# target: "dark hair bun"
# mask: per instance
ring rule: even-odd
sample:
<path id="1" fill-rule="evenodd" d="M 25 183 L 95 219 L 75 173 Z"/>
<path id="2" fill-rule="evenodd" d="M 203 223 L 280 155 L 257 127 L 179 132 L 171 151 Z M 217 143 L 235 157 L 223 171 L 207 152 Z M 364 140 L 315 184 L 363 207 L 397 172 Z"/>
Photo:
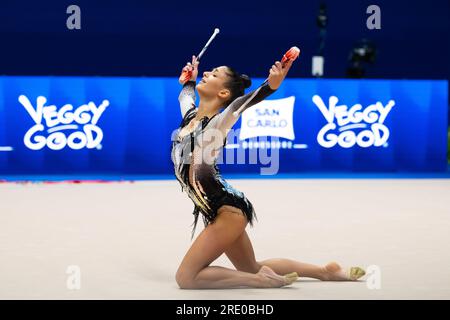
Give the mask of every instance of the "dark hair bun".
<path id="1" fill-rule="evenodd" d="M 251 82 L 252 84 L 250 77 L 245 74 L 243 74 L 240 76 L 242 81 L 244 85 L 244 88 L 249 88 L 251 86 Z"/>

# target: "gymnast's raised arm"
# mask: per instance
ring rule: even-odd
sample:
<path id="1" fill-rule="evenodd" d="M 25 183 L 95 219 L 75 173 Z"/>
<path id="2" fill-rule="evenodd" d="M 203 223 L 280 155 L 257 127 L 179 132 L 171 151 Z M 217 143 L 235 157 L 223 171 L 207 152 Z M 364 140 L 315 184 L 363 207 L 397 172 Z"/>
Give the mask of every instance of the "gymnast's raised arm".
<path id="1" fill-rule="evenodd" d="M 242 96 L 235 99 L 218 117 L 215 127 L 220 130 L 226 135 L 229 129 L 231 129 L 238 119 L 241 113 L 252 106 L 262 101 L 278 89 L 288 72 L 291 66 L 293 61 L 287 62 L 283 67 L 280 61 L 276 61 L 269 71 L 269 76 L 265 82 L 258 88 Z M 253 95 L 258 89 L 258 92 L 253 97 Z"/>
<path id="2" fill-rule="evenodd" d="M 195 106 L 196 96 L 195 92 L 196 80 L 198 73 L 198 68 L 199 62 L 195 56 L 192 56 L 192 63 L 188 62 L 182 71 L 187 71 L 192 72 L 191 76 L 189 80 L 183 84 L 181 83 L 183 86 L 178 98 L 180 105 L 180 111 L 183 118 L 188 110 Z"/>

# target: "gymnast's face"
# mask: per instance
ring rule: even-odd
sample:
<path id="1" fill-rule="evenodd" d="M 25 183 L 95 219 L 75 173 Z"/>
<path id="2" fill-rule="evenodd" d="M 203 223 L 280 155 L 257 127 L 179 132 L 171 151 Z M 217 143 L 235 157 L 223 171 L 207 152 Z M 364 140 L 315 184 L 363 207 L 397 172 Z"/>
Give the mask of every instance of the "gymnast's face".
<path id="1" fill-rule="evenodd" d="M 210 71 L 206 71 L 203 73 L 203 77 L 196 87 L 198 92 L 200 96 L 211 98 L 217 97 L 221 100 L 225 101 L 229 98 L 231 93 L 230 90 L 225 87 L 225 83 L 229 80 L 228 69 L 226 66 L 217 67 Z"/>

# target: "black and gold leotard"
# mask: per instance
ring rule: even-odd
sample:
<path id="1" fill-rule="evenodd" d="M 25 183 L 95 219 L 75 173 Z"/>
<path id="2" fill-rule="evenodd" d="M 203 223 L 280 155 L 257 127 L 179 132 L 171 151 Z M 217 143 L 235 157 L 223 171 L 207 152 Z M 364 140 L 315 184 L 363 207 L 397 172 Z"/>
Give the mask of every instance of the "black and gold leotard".
<path id="1" fill-rule="evenodd" d="M 242 210 L 251 225 L 256 214 L 252 204 L 243 193 L 235 189 L 221 177 L 216 163 L 217 157 L 226 143 L 227 133 L 237 121 L 241 112 L 263 100 L 274 92 L 267 83 L 262 86 L 260 90 L 250 102 L 237 114 L 233 114 L 250 98 L 254 91 L 248 93 L 236 99 L 221 112 L 216 114 L 210 118 L 206 116 L 202 118 L 196 128 L 190 133 L 181 136 L 180 132 L 183 127 L 187 126 L 197 113 L 195 89 L 196 82 L 191 80 L 184 84 L 179 96 L 182 119 L 181 124 L 172 137 L 172 145 L 171 156 L 174 167 L 175 175 L 182 187 L 194 204 L 194 219 L 192 237 L 195 231 L 199 213 L 201 213 L 205 227 L 214 221 L 218 209 L 223 205 L 228 205 L 236 207 Z"/>

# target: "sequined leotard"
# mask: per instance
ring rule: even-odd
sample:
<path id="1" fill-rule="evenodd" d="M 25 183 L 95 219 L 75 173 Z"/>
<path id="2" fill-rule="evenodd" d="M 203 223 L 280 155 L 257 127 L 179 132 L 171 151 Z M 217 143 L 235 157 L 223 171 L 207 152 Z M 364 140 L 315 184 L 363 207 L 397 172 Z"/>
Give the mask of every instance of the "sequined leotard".
<path id="1" fill-rule="evenodd" d="M 182 187 L 194 204 L 194 220 L 192 232 L 193 238 L 199 214 L 201 212 L 205 227 L 214 221 L 218 209 L 223 205 L 231 205 L 242 210 L 251 225 L 256 214 L 252 204 L 243 193 L 235 189 L 221 177 L 216 163 L 217 157 L 227 141 L 226 137 L 228 132 L 238 120 L 240 114 L 233 115 L 251 96 L 254 91 L 236 99 L 221 112 L 216 114 L 210 118 L 206 116 L 202 118 L 196 128 L 190 133 L 181 136 L 180 132 L 183 127 L 187 126 L 197 113 L 195 89 L 196 82 L 191 80 L 184 84 L 178 99 L 180 104 L 182 119 L 181 123 L 172 138 L 172 145 L 171 156 L 174 167 L 175 175 Z M 240 112 L 260 102 L 277 90 L 272 90 L 266 82 L 255 96 Z"/>

